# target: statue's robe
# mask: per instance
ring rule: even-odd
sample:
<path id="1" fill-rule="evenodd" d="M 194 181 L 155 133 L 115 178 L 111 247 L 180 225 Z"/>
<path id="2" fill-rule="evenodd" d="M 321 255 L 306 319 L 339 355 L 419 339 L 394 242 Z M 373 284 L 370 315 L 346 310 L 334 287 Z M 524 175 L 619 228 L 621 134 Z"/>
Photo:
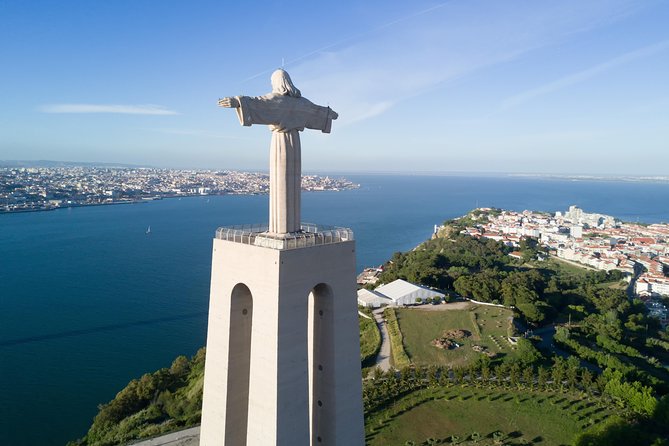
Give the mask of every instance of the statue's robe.
<path id="1" fill-rule="evenodd" d="M 237 96 L 240 105 L 236 110 L 241 124 L 246 127 L 255 124 L 269 125 L 272 135 L 270 150 L 270 210 L 269 233 L 281 234 L 300 231 L 301 189 L 301 149 L 299 132 L 307 128 L 329 133 L 334 113 L 330 108 L 316 105 L 304 98 L 298 98 L 273 93 L 260 97 Z"/>

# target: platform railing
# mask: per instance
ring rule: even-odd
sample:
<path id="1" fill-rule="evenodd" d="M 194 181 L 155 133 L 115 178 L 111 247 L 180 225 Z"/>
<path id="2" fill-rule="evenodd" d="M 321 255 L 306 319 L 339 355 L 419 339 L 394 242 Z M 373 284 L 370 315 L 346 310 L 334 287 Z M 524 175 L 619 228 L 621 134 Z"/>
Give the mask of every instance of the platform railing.
<path id="1" fill-rule="evenodd" d="M 307 223 L 301 223 L 301 231 L 284 234 L 277 234 L 268 232 L 269 228 L 267 224 L 256 224 L 221 227 L 216 230 L 215 238 L 233 242 L 277 249 L 295 249 L 319 245 L 324 245 L 354 240 L 353 231 L 348 228 Z"/>

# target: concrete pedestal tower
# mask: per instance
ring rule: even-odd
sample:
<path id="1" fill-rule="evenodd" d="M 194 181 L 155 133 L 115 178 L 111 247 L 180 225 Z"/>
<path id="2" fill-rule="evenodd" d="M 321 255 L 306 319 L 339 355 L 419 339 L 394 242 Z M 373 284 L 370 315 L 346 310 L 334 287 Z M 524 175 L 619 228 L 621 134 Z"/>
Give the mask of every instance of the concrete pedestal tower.
<path id="1" fill-rule="evenodd" d="M 236 108 L 242 124 L 260 123 L 270 125 L 273 131 L 272 152 L 280 155 L 271 157 L 271 189 L 286 183 L 278 192 L 271 193 L 269 225 L 218 228 L 214 241 L 200 446 L 273 445 L 290 446 L 313 445 L 359 446 L 364 443 L 359 341 L 355 280 L 355 244 L 352 231 L 345 228 L 322 227 L 299 223 L 299 190 L 295 193 L 301 175 L 299 164 L 290 168 L 291 158 L 299 160 L 299 131 L 306 127 L 329 132 L 331 121 L 338 116 L 331 109 L 317 106 L 301 98 L 284 70 L 278 70 L 272 77 L 273 90 L 285 97 L 275 85 L 275 75 L 280 71 L 281 81 L 297 92 L 297 98 L 307 103 L 297 104 L 277 96 L 224 98 L 218 105 Z M 295 115 L 301 104 L 306 107 L 302 115 Z M 269 113 L 264 107 L 271 102 Z"/>

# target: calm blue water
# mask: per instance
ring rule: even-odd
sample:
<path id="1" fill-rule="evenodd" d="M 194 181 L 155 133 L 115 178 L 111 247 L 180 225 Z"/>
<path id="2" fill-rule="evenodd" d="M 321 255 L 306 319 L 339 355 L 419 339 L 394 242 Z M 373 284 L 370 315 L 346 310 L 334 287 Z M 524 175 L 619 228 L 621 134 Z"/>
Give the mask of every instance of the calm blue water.
<path id="1" fill-rule="evenodd" d="M 261 222 L 267 217 L 267 196 L 226 196 L 219 197 L 172 199 L 136 205 L 90 207 L 37 213 L 0 215 L 0 445 L 61 445 L 84 434 L 97 410 L 95 406 L 112 398 L 130 379 L 168 365 L 179 354 L 192 355 L 205 341 L 212 237 L 217 226 Z M 610 214 L 626 220 L 650 222 L 669 221 L 669 185 L 644 183 L 584 182 L 481 177 L 433 176 L 349 176 L 363 187 L 355 191 L 307 193 L 303 195 L 303 221 L 352 227 L 357 238 L 358 268 L 383 262 L 395 251 L 410 249 L 430 235 L 433 225 L 464 213 L 478 205 L 513 209 L 564 210 L 573 203 L 589 211 Z M 153 232 L 148 237 L 144 231 L 150 225 Z"/>

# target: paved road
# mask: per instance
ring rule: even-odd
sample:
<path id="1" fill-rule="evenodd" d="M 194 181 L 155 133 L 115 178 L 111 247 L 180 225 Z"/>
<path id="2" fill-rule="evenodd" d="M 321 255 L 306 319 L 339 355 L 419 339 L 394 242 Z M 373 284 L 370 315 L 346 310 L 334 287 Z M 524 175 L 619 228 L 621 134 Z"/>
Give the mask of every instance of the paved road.
<path id="1" fill-rule="evenodd" d="M 554 324 L 552 324 L 535 330 L 531 333 L 542 338 L 538 345 L 546 351 L 552 351 L 553 353 L 566 359 L 573 355 L 566 351 L 561 349 L 555 345 L 553 340 L 556 329 Z M 589 362 L 581 359 L 580 362 L 581 367 L 584 367 L 594 372 L 601 373 L 602 369 L 595 364 Z"/>
<path id="2" fill-rule="evenodd" d="M 128 444 L 134 446 L 199 446 L 199 439 L 200 427 L 194 427 L 151 439 Z"/>
<path id="3" fill-rule="evenodd" d="M 381 347 L 376 359 L 376 367 L 378 367 L 385 372 L 391 369 L 390 358 L 390 343 L 386 323 L 383 317 L 383 309 L 375 309 L 373 313 L 377 326 L 381 335 Z"/>
<path id="4" fill-rule="evenodd" d="M 640 275 L 643 274 L 645 268 L 640 263 L 634 263 L 634 274 L 626 290 L 629 300 L 633 301 L 636 296 L 635 287 L 636 282 Z"/>
<path id="5" fill-rule="evenodd" d="M 559 356 L 564 358 L 568 358 L 571 354 L 561 349 L 555 345 L 553 339 L 556 331 L 554 323 L 532 331 L 532 335 L 539 336 L 541 340 L 537 345 L 545 351 L 550 351 Z"/>

